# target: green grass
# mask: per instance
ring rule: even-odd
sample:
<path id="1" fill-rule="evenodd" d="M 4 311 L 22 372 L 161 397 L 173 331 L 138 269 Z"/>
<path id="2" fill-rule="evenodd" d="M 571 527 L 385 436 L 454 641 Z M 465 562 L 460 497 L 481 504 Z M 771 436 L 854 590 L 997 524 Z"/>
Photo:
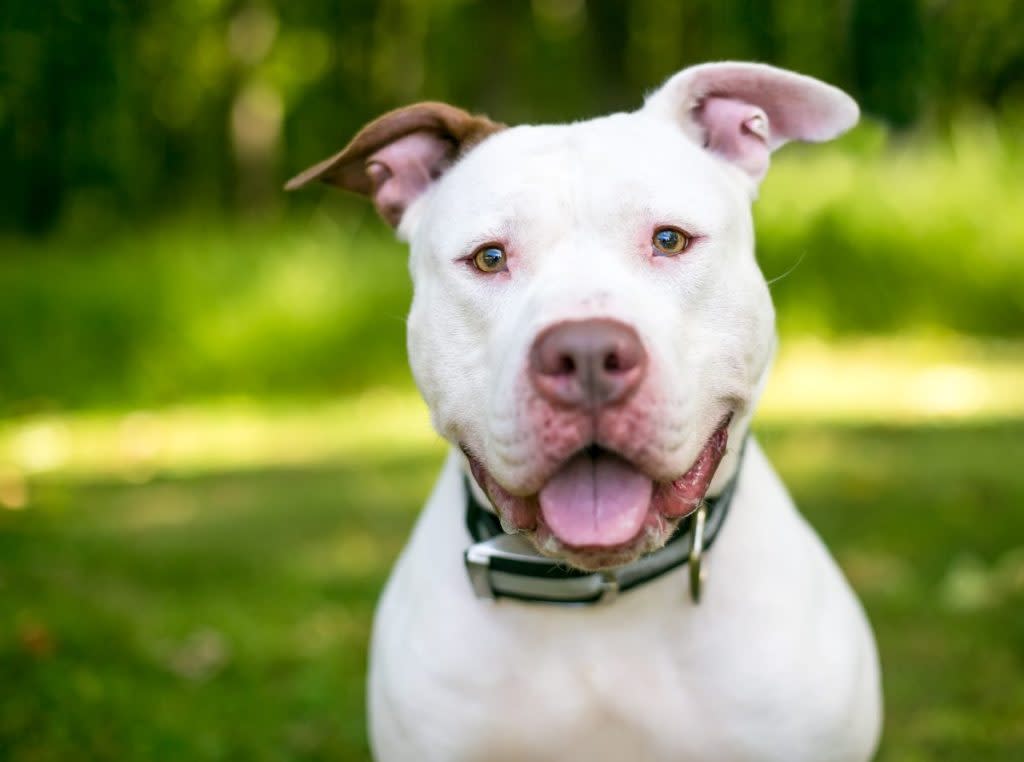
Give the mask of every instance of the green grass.
<path id="1" fill-rule="evenodd" d="M 363 693 L 366 645 L 374 600 L 440 463 L 441 449 L 434 444 L 406 449 L 401 456 L 348 453 L 318 464 L 150 478 L 96 478 L 59 472 L 29 478 L 26 506 L 0 511 L 0 756 L 16 762 L 76 759 L 274 760 L 366 758 Z M 1024 421 L 896 428 L 765 424 L 761 437 L 808 517 L 828 542 L 866 605 L 881 647 L 887 701 L 883 761 L 1019 759 L 1024 742 L 1024 607 L 1024 473 L 1021 468 Z"/>
<path id="2" fill-rule="evenodd" d="M 7 238 L 0 243 L 0 758 L 22 762 L 73 759 L 364 759 L 363 675 L 372 604 L 432 479 L 442 453 L 410 384 L 402 347 L 410 287 L 402 248 L 364 205 L 327 195 L 322 205 L 263 222 L 179 219 L 135 229 L 68 228 L 47 239 Z M 760 417 L 765 442 L 803 508 L 832 548 L 864 600 L 879 635 L 887 692 L 887 728 L 882 761 L 1017 759 L 1024 744 L 1024 470 L 1024 344 L 1024 184 L 1024 143 L 1009 125 L 963 122 L 945 136 L 893 140 L 868 124 L 831 147 L 790 148 L 779 154 L 756 206 L 759 262 L 772 285 L 784 341 Z"/>

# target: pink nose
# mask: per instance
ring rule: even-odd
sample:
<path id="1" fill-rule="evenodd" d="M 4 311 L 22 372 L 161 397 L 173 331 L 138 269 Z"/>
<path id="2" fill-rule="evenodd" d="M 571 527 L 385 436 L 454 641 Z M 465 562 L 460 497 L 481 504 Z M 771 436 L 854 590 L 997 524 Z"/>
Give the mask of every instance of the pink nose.
<path id="1" fill-rule="evenodd" d="M 595 408 L 623 400 L 637 387 L 645 372 L 646 354 L 635 331 L 622 323 L 607 319 L 591 319 L 556 324 L 543 331 L 533 343 L 530 360 L 530 377 L 537 391 L 550 402 L 566 406 Z"/>

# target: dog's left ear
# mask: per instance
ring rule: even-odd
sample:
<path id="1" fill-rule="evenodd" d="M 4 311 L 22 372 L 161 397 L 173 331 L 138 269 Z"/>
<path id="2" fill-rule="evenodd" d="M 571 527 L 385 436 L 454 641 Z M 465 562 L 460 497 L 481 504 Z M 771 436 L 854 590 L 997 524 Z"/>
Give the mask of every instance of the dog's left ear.
<path id="1" fill-rule="evenodd" d="M 739 167 L 757 183 L 764 177 L 769 165 L 771 152 L 790 140 L 817 142 L 833 139 L 856 124 L 860 114 L 856 102 L 842 90 L 810 77 L 762 64 L 725 62 L 695 66 L 679 72 L 647 98 L 642 111 L 677 121 L 689 136 L 708 150 Z"/>
<path id="2" fill-rule="evenodd" d="M 294 190 L 318 180 L 370 197 L 381 216 L 393 226 L 397 226 L 409 205 L 458 158 L 489 135 L 502 129 L 504 125 L 444 103 L 424 102 L 388 112 L 363 127 L 343 150 L 295 176 L 285 186 L 285 190 Z"/>

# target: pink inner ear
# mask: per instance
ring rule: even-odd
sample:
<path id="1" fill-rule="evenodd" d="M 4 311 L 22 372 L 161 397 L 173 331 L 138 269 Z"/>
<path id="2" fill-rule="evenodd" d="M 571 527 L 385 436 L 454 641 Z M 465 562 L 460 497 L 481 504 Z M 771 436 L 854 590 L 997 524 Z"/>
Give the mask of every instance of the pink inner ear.
<path id="1" fill-rule="evenodd" d="M 644 110 L 664 118 L 681 121 L 687 136 L 699 141 L 710 151 L 739 167 L 755 181 L 759 181 L 767 170 L 771 152 L 790 140 L 819 142 L 837 137 L 855 124 L 860 113 L 854 100 L 842 91 L 813 78 L 762 64 L 723 62 L 693 66 L 676 74 L 647 99 Z"/>
<path id="2" fill-rule="evenodd" d="M 439 176 L 449 162 L 455 146 L 436 132 L 418 131 L 400 138 L 374 153 L 366 160 L 366 171 L 372 183 L 372 199 L 379 213 L 393 226 L 397 225 L 408 206 Z"/>
<path id="3" fill-rule="evenodd" d="M 772 144 L 771 125 L 765 112 L 759 107 L 741 100 L 731 98 L 711 96 L 704 99 L 696 115 L 697 121 L 704 127 L 706 146 L 709 150 L 736 164 L 756 180 L 762 179 L 768 169 Z"/>

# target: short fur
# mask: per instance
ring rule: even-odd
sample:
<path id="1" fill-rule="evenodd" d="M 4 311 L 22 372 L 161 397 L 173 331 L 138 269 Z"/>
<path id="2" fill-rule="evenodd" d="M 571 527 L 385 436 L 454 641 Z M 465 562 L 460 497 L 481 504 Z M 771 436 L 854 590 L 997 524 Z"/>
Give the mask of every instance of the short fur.
<path id="1" fill-rule="evenodd" d="M 374 627 L 369 682 L 370 726 L 378 760 L 751 760 L 860 762 L 873 756 L 881 725 L 880 681 L 874 641 L 864 613 L 833 560 L 798 512 L 755 441 L 737 458 L 775 351 L 774 313 L 768 289 L 756 262 L 750 204 L 773 150 L 788 140 L 828 140 L 856 123 L 858 107 L 845 93 L 815 80 L 762 65 L 729 63 L 693 67 L 674 76 L 638 110 L 572 124 L 507 127 L 436 104 L 416 107 L 419 121 L 387 115 L 360 133 L 374 135 L 350 162 L 351 148 L 298 176 L 292 186 L 323 178 L 372 197 L 410 246 L 414 296 L 407 328 L 411 368 L 438 430 L 453 446 L 441 476 L 383 593 Z M 731 514 L 706 561 L 709 579 L 700 605 L 687 598 L 684 568 L 622 595 L 613 605 L 575 608 L 475 599 L 461 559 L 469 539 L 463 523 L 466 452 L 487 469 L 493 495 L 533 496 L 580 446 L 597 440 L 658 480 L 675 480 L 691 466 L 715 425 L 730 413 L 729 447 L 709 488 L 714 495 L 741 469 Z M 644 381 L 627 402 L 594 415 L 554 407 L 538 395 L 528 379 L 528 355 L 538 334 L 561 320 L 610 319 L 635 328 L 649 357 Z M 675 258 L 652 255 L 651 231 L 669 223 L 694 235 L 692 248 Z M 472 251 L 495 241 L 507 251 L 508 270 L 487 275 L 472 268 Z M 585 555 L 556 545 L 543 549 L 582 566 Z M 455 135 L 450 121 L 473 128 Z"/>

